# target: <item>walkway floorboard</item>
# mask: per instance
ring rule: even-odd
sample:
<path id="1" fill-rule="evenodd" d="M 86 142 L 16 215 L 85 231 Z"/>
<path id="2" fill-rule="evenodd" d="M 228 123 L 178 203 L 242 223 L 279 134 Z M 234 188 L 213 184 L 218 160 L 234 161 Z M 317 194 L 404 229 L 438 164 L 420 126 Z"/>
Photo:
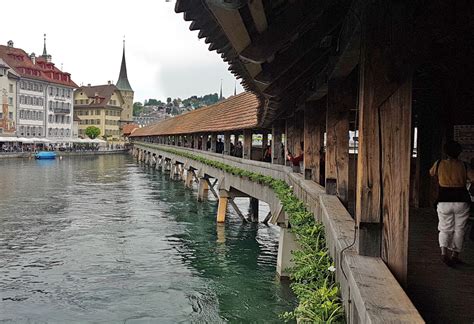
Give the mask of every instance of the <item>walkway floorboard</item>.
<path id="1" fill-rule="evenodd" d="M 451 269 L 442 263 L 439 256 L 437 222 L 437 216 L 434 209 L 419 209 L 411 211 L 410 224 L 410 232 L 408 272 L 408 293 L 413 302 L 427 323 L 474 323 L 474 242 L 467 237 L 461 257 L 466 264 Z"/>

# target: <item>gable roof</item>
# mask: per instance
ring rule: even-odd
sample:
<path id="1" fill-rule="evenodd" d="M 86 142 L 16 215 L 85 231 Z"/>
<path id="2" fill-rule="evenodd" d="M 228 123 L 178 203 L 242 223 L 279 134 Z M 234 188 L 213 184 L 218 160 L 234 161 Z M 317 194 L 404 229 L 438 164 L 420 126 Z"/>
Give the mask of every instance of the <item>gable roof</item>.
<path id="1" fill-rule="evenodd" d="M 0 57 L 17 73 L 22 77 L 58 84 L 74 88 L 78 87 L 76 83 L 70 78 L 70 74 L 62 71 L 55 67 L 54 63 L 48 62 L 43 57 L 36 57 L 36 64 L 32 61 L 27 53 L 23 49 L 1 45 L 0 46 Z M 60 78 L 56 80 L 55 75 Z"/>
<path id="2" fill-rule="evenodd" d="M 257 113 L 260 102 L 256 96 L 249 92 L 244 92 L 213 105 L 197 109 L 172 118 L 166 119 L 157 123 L 135 130 L 131 137 L 185 134 L 209 132 L 207 133 L 246 129 L 258 127 Z"/>
<path id="3" fill-rule="evenodd" d="M 74 93 L 82 92 L 89 98 L 96 98 L 96 93 L 101 102 L 98 103 L 93 101 L 89 104 L 75 104 L 75 108 L 76 107 L 86 106 L 91 108 L 98 107 L 106 107 L 111 98 L 116 90 L 121 100 L 123 100 L 121 97 L 119 92 L 116 86 L 112 84 L 105 84 L 107 85 L 87 86 L 83 86 L 77 89 Z M 119 107 L 120 105 L 116 106 Z"/>

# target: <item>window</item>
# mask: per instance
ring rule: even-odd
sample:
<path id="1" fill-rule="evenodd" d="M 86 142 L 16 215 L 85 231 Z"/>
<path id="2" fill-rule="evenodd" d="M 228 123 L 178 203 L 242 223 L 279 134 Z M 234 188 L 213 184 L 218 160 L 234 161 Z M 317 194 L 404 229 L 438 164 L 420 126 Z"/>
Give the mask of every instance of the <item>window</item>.
<path id="1" fill-rule="evenodd" d="M 43 92 L 41 91 L 43 91 L 43 86 L 41 83 L 39 86 L 39 91 Z"/>
<path id="2" fill-rule="evenodd" d="M 32 90 L 33 86 L 31 82 L 29 82 L 28 85 L 28 90 Z"/>
<path id="3" fill-rule="evenodd" d="M 13 112 L 9 112 L 9 119 L 12 120 L 13 120 Z"/>
<path id="4" fill-rule="evenodd" d="M 10 97 L 8 99 L 8 103 L 11 107 L 13 104 L 13 99 L 14 98 Z"/>
<path id="5" fill-rule="evenodd" d="M 49 128 L 48 131 L 48 135 L 51 136 L 52 136 L 52 128 Z"/>
<path id="6" fill-rule="evenodd" d="M 65 90 L 66 89 L 62 88 L 62 97 L 65 97 Z"/>
<path id="7" fill-rule="evenodd" d="M 12 93 L 13 93 L 13 84 L 9 84 L 9 92 Z"/>
<path id="8" fill-rule="evenodd" d="M 68 115 L 66 120 L 67 124 L 71 123 L 70 122 L 70 118 Z"/>
<path id="9" fill-rule="evenodd" d="M 70 98 L 70 94 L 71 92 L 69 88 L 67 91 L 67 98 Z"/>
<path id="10" fill-rule="evenodd" d="M 51 87 L 49 88 L 50 92 L 49 90 L 49 95 L 52 96 L 53 94 L 53 87 Z"/>
<path id="11" fill-rule="evenodd" d="M 0 119 L 3 119 L 3 114 L 4 113 L 0 112 Z"/>

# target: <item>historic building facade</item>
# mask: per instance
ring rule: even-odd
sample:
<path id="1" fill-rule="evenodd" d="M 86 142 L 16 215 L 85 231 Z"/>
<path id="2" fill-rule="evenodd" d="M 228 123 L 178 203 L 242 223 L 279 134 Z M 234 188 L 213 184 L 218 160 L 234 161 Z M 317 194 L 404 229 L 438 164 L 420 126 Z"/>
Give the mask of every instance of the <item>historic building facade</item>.
<path id="1" fill-rule="evenodd" d="M 71 80 L 71 75 L 58 69 L 52 61 L 51 55 L 47 54 L 45 42 L 42 56 L 37 57 L 33 52 L 29 56 L 23 49 L 15 48 L 13 42 L 9 41 L 7 46 L 0 45 L 0 56 L 20 77 L 17 83 L 16 98 L 17 102 L 16 113 L 16 135 L 22 137 L 46 137 L 54 142 L 67 142 L 71 138 L 72 132 L 73 107 L 72 94 L 77 85 Z"/>
<path id="2" fill-rule="evenodd" d="M 121 93 L 110 81 L 109 84 L 94 86 L 89 85 L 78 88 L 74 94 L 74 105 L 76 114 L 79 119 L 79 136 L 86 137 L 85 130 L 90 126 L 97 126 L 100 130 L 100 137 L 115 140 L 119 140 L 121 136 L 120 125 L 122 110 L 124 103 Z"/>
<path id="3" fill-rule="evenodd" d="M 4 61 L 0 57 L 0 102 L 1 106 L 0 113 L 0 137 L 4 136 L 15 135 L 16 133 L 16 118 L 17 96 L 17 80 L 19 79 L 19 75 Z"/>

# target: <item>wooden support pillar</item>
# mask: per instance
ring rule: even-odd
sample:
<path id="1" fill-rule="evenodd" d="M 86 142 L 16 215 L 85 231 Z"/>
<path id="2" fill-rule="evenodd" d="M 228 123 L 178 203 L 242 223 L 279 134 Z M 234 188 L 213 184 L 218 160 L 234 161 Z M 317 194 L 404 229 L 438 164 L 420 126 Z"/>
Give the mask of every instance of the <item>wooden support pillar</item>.
<path id="1" fill-rule="evenodd" d="M 194 177 L 194 172 L 191 168 L 189 169 L 188 169 L 186 173 L 185 186 L 188 188 L 192 188 L 193 181 Z"/>
<path id="2" fill-rule="evenodd" d="M 293 133 L 294 125 L 294 120 L 291 116 L 285 120 L 285 149 L 284 156 L 286 165 L 288 166 L 291 164 L 289 160 L 287 160 L 286 156 L 287 152 L 291 153 L 292 154 L 296 154 L 296 152 L 294 152 L 294 131 Z"/>
<path id="3" fill-rule="evenodd" d="M 359 254 L 382 257 L 390 269 L 403 285 L 406 281 L 406 273 L 408 238 L 408 221 L 411 133 L 411 72 L 406 59 L 409 54 L 404 37 L 410 34 L 412 16 L 409 3 L 401 2 L 371 2 L 365 8 L 363 18 L 360 68 L 359 107 L 359 150 L 357 172 L 356 218 L 359 226 L 358 247 Z M 380 19 L 384 15 L 391 19 Z"/>
<path id="4" fill-rule="evenodd" d="M 223 154 L 226 155 L 230 155 L 231 153 L 231 137 L 230 133 L 224 133 L 224 150 Z"/>
<path id="5" fill-rule="evenodd" d="M 307 102 L 305 106 L 304 119 L 304 175 L 306 180 L 312 180 L 320 184 L 321 170 L 321 156 L 324 133 L 322 129 L 323 128 L 322 124 L 325 123 L 326 103 L 325 98 L 318 101 Z"/>
<path id="6" fill-rule="evenodd" d="M 326 167 L 325 174 L 327 184 L 335 184 L 335 193 L 346 207 L 348 206 L 349 186 L 349 111 L 356 108 L 356 80 L 349 77 L 345 80 L 330 80 L 328 84 L 327 107 L 326 134 L 326 156 L 325 163 Z M 331 185 L 326 185 L 327 189 L 331 190 Z"/>
<path id="7" fill-rule="evenodd" d="M 250 198 L 249 213 L 250 217 L 249 217 L 251 222 L 257 223 L 259 219 L 259 200 L 255 198 L 251 197 Z"/>
<path id="8" fill-rule="evenodd" d="M 284 131 L 284 122 L 285 121 L 281 120 L 280 121 L 276 121 L 272 126 L 272 149 L 271 147 L 272 155 L 272 162 L 273 164 L 284 165 L 285 160 L 284 155 L 282 144 L 282 135 Z"/>
<path id="9" fill-rule="evenodd" d="M 197 150 L 199 146 L 199 140 L 200 136 L 198 134 L 194 134 L 193 138 L 194 142 L 194 149 Z"/>
<path id="10" fill-rule="evenodd" d="M 203 151 L 207 151 L 207 143 L 209 138 L 210 137 L 206 134 L 202 136 L 202 149 Z"/>
<path id="11" fill-rule="evenodd" d="M 201 178 L 199 179 L 198 190 L 198 201 L 204 201 L 208 196 L 209 187 L 208 182 L 206 179 L 207 178 Z"/>
<path id="12" fill-rule="evenodd" d="M 210 151 L 215 153 L 216 152 L 217 144 L 217 135 L 218 134 L 214 133 L 212 134 L 211 135 L 211 144 Z"/>
<path id="13" fill-rule="evenodd" d="M 243 131 L 244 136 L 243 151 L 243 158 L 246 159 L 251 159 L 252 145 L 252 130 L 251 130 L 248 129 Z"/>
<path id="14" fill-rule="evenodd" d="M 229 197 L 227 192 L 223 190 L 219 190 L 218 210 L 217 215 L 217 222 L 220 223 L 224 223 L 225 221 L 226 214 L 227 210 L 228 202 Z"/>
<path id="15" fill-rule="evenodd" d="M 267 132 L 263 132 L 262 135 L 262 160 L 263 160 L 268 143 L 268 134 Z"/>

